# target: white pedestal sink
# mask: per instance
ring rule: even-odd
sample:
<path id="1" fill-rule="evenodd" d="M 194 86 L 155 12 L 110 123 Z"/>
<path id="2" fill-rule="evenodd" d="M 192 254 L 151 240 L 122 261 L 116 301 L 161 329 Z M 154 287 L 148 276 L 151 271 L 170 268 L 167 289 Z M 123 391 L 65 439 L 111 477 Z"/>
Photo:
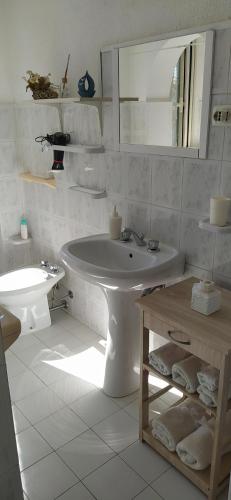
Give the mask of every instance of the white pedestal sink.
<path id="1" fill-rule="evenodd" d="M 142 293 L 144 289 L 166 283 L 183 274 L 184 270 L 184 256 L 178 250 L 160 243 L 160 252 L 149 253 L 146 247 L 139 247 L 132 241 L 125 243 L 118 240 L 110 240 L 108 235 L 97 235 L 70 241 L 61 248 L 61 258 L 68 267 L 90 282 L 102 287 L 107 300 L 109 316 L 108 330 L 107 335 L 106 364 L 104 382 L 104 392 L 113 397 L 120 397 L 130 394 L 139 388 L 139 316 L 138 309 L 135 305 L 135 301 Z"/>

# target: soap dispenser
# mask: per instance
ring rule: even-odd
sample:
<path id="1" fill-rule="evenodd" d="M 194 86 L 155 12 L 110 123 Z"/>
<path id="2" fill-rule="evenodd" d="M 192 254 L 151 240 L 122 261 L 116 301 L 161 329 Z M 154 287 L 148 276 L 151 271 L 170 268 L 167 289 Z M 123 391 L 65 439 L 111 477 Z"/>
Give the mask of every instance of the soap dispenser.
<path id="1" fill-rule="evenodd" d="M 109 231 L 109 233 L 110 239 L 115 240 L 120 238 L 122 222 L 122 217 L 120 216 L 119 215 L 116 209 L 116 206 L 114 206 L 113 212 L 110 218 Z"/>

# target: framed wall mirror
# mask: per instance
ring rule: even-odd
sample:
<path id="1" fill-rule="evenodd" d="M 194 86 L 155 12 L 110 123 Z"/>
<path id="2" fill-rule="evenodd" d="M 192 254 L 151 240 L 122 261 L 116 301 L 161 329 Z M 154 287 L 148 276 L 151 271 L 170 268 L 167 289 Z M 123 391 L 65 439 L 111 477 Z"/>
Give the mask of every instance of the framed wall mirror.
<path id="1" fill-rule="evenodd" d="M 161 39 L 121 44 L 101 52 L 103 97 L 111 98 L 113 105 L 113 117 L 114 143 L 115 149 L 122 151 L 159 154 L 202 158 L 206 157 L 209 116 L 214 31 L 206 31 L 194 33 L 179 34 Z"/>

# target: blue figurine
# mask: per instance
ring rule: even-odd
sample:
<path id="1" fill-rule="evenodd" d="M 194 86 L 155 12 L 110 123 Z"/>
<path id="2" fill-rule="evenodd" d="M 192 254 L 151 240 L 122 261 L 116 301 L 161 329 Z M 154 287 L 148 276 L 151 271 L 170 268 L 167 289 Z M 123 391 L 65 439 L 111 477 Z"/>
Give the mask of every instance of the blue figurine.
<path id="1" fill-rule="evenodd" d="M 89 74 L 87 70 L 85 74 L 83 77 L 81 77 L 78 83 L 78 92 L 81 97 L 93 97 L 95 93 L 95 84 L 93 79 Z M 86 86 L 86 81 L 87 83 L 87 89 Z"/>

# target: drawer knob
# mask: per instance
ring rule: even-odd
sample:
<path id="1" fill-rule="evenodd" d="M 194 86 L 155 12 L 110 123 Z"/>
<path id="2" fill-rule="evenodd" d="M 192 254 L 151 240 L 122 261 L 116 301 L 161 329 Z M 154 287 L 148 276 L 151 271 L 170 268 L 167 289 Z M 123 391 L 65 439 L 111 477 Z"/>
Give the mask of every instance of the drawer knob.
<path id="1" fill-rule="evenodd" d="M 176 330 L 174 331 L 168 330 L 168 334 L 171 340 L 173 340 L 175 342 L 185 345 L 191 345 L 191 341 L 190 340 L 182 341 L 184 340 L 175 339 L 173 335 L 179 333 L 183 334 L 182 333 L 182 332 Z"/>

